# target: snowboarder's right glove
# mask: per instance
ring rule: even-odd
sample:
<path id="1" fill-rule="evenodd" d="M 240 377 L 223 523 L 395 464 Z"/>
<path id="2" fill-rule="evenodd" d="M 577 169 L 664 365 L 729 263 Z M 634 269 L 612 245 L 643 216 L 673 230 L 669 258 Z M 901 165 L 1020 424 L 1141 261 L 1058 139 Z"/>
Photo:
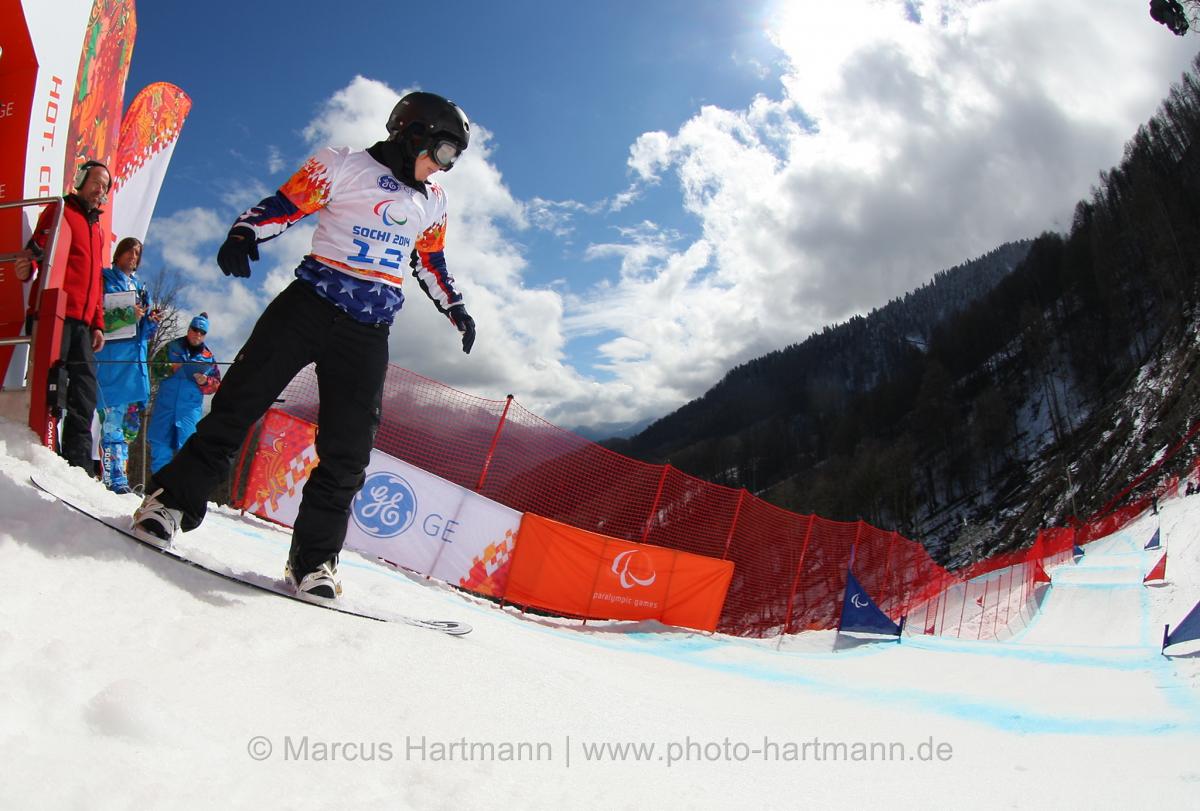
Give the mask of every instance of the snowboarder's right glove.
<path id="1" fill-rule="evenodd" d="M 447 313 L 454 325 L 462 335 L 462 347 L 464 353 L 469 354 L 475 340 L 476 334 L 475 322 L 467 312 L 464 304 L 456 304 L 449 309 Z"/>
<path id="2" fill-rule="evenodd" d="M 250 227 L 238 225 L 232 228 L 218 252 L 217 259 L 218 264 L 225 275 L 246 278 L 251 275 L 249 260 L 259 261 L 259 254 L 257 249 L 255 233 Z"/>

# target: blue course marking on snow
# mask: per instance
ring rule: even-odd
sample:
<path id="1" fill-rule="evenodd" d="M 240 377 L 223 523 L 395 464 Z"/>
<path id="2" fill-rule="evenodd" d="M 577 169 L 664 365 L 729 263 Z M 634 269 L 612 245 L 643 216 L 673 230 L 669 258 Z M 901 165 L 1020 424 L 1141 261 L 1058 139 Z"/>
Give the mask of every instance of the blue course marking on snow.
<path id="1" fill-rule="evenodd" d="M 1055 716 L 1010 703 L 970 698 L 911 688 L 882 688 L 876 685 L 857 686 L 779 667 L 798 664 L 797 659 L 843 660 L 864 655 L 884 655 L 898 651 L 897 645 L 887 642 L 839 652 L 817 653 L 761 651 L 773 660 L 768 664 L 745 662 L 713 662 L 704 655 L 732 646 L 747 648 L 754 647 L 736 641 L 712 637 L 665 638 L 653 633 L 632 633 L 603 638 L 593 634 L 561 633 L 575 630 L 536 625 L 535 630 L 554 634 L 558 638 L 626 653 L 641 654 L 735 676 L 790 685 L 860 703 L 866 701 L 886 707 L 898 706 L 1023 733 L 1093 735 L 1144 735 L 1168 733 L 1200 733 L 1200 707 L 1173 701 L 1185 717 L 1168 719 L 1111 719 L 1074 715 Z M 1169 669 L 1149 655 L 1136 661 L 1118 663 L 1102 658 L 1069 655 L 1057 656 L 1051 651 L 1010 651 L 993 643 L 994 652 L 1048 663 L 1157 671 L 1161 677 L 1169 677 Z M 1167 699 L 1183 698 L 1182 691 L 1173 690 Z M 966 647 L 952 646 L 949 652 L 964 653 Z M 933 651 L 937 646 L 914 645 L 905 645 Z M 636 648 L 628 644 L 632 641 L 647 643 Z"/>
<path id="2" fill-rule="evenodd" d="M 1055 587 L 1059 589 L 1096 590 L 1114 591 L 1140 589 L 1144 588 L 1140 582 L 1134 583 L 1115 583 L 1093 582 L 1084 581 L 1076 582 L 1067 581 L 1056 583 Z"/>
<path id="3" fill-rule="evenodd" d="M 1019 631 L 1009 638 L 1008 644 L 1012 644 L 1019 643 L 1020 639 L 1029 633 L 1041 620 L 1045 613 L 1047 603 L 1053 598 L 1054 592 L 1054 584 L 1050 583 L 1042 587 L 1045 589 L 1040 603 L 1035 603 L 1036 608 L 1031 619 L 1024 628 Z"/>
<path id="4" fill-rule="evenodd" d="M 1166 720 L 1144 719 L 1110 719 L 1073 715 L 1055 716 L 1009 703 L 961 697 L 945 693 L 906 688 L 882 688 L 877 685 L 852 686 L 845 683 L 743 662 L 735 663 L 703 661 L 684 659 L 666 650 L 648 650 L 649 654 L 733 675 L 803 687 L 858 703 L 867 701 L 892 709 L 898 705 L 922 712 L 946 716 L 1010 731 L 1029 733 L 1087 735 L 1093 736 L 1200 732 L 1200 719 L 1194 711 L 1191 718 Z M 885 643 L 880 646 L 890 651 L 896 650 Z"/>
<path id="5" fill-rule="evenodd" d="M 1133 671 L 1149 671 L 1168 703 L 1180 710 L 1180 717 L 1143 719 L 1097 718 L 1095 714 L 1055 716 L 1010 703 L 969 698 L 915 689 L 881 689 L 876 685 L 856 686 L 790 670 L 801 660 L 836 660 L 890 654 L 900 649 L 887 642 L 844 651 L 821 653 L 766 650 L 759 646 L 720 637 L 692 636 L 681 638 L 640 632 L 601 637 L 597 634 L 579 634 L 575 629 L 534 626 L 539 632 L 554 633 L 555 637 L 626 653 L 643 654 L 717 672 L 791 685 L 858 702 L 867 701 L 886 706 L 901 705 L 928 712 L 1017 732 L 1051 734 L 1120 735 L 1200 732 L 1200 704 L 1184 689 L 1170 682 L 1171 670 L 1152 647 L 1099 648 L 1080 646 L 1080 652 L 967 641 L 924 637 L 906 638 L 905 648 L 965 655 L 1001 656 L 1048 664 Z M 713 662 L 707 655 L 732 647 L 759 651 L 772 660 L 769 664 L 743 662 Z"/>
<path id="6" fill-rule="evenodd" d="M 1159 655 L 1157 659 L 1163 666 L 1155 669 L 1156 686 L 1170 704 L 1181 712 L 1193 715 L 1200 715 L 1200 696 L 1193 686 L 1180 680 L 1175 673 L 1174 665 L 1166 658 Z M 1159 644 L 1162 644 L 1160 635 Z"/>
<path id="7" fill-rule="evenodd" d="M 808 689 L 852 702 L 870 702 L 887 708 L 902 707 L 1015 732 L 1101 736 L 1200 733 L 1200 699 L 1189 687 L 1175 681 L 1170 663 L 1158 655 L 1157 646 L 1079 647 L 1079 654 L 1068 646 L 1043 647 L 1012 644 L 1040 621 L 1057 588 L 1141 588 L 1141 584 L 1051 584 L 1033 620 L 1006 644 L 924 636 L 904 637 L 903 647 L 924 652 L 992 656 L 1055 665 L 1148 672 L 1168 703 L 1182 716 L 1168 721 L 1151 719 L 1110 719 L 1071 715 L 1055 716 L 1000 701 L 988 701 L 911 688 L 881 688 L 876 684 L 855 686 L 784 668 L 809 660 L 840 661 L 896 653 L 900 647 L 888 640 L 839 651 L 775 651 L 744 641 L 683 631 L 669 635 L 647 632 L 609 633 L 533 623 L 508 616 L 528 630 L 553 635 L 558 640 L 580 643 L 626 653 L 646 655 L 712 671 Z M 707 655 L 731 648 L 755 651 L 771 658 L 771 663 L 712 662 Z M 234 519 L 224 522 L 240 534 L 282 548 L 290 543 L 281 533 L 265 532 Z M 348 560 L 342 566 L 368 571 L 411 585 L 411 577 L 373 563 Z M 1148 598 L 1143 590 L 1143 642 L 1149 637 Z M 495 607 L 464 601 L 462 607 L 496 616 Z"/>
<path id="8" fill-rule="evenodd" d="M 1163 666 L 1162 658 L 1157 656 L 1158 650 L 1152 647 L 1130 646 L 1098 648 L 1094 646 L 1053 646 L 1013 645 L 1009 643 L 977 642 L 973 644 L 969 641 L 931 638 L 927 639 L 918 638 L 911 642 L 909 647 L 934 652 L 945 652 L 971 656 L 982 656 L 1005 659 L 1012 659 L 1051 665 L 1076 666 L 1122 671 L 1149 671 Z"/>
<path id="9" fill-rule="evenodd" d="M 1070 571 L 1075 572 L 1098 573 L 1109 572 L 1129 572 L 1133 567 L 1129 565 L 1102 565 L 1090 563 L 1085 564 L 1081 564 Z M 1122 555 L 1131 556 L 1138 553 L 1122 553 Z M 1104 555 L 1105 559 L 1111 556 Z"/>
<path id="10" fill-rule="evenodd" d="M 1149 596 L 1147 588 L 1143 584 L 1141 587 L 1141 592 L 1139 601 L 1140 605 L 1141 621 L 1139 640 L 1142 645 L 1147 647 L 1151 647 L 1150 622 L 1150 613 Z"/>
<path id="11" fill-rule="evenodd" d="M 1115 551 L 1111 550 L 1099 551 L 1093 551 L 1077 559 L 1071 568 L 1077 569 L 1082 568 L 1104 568 L 1109 564 L 1110 560 L 1127 557 L 1138 554 L 1140 550 L 1132 548 L 1126 551 Z"/>
<path id="12" fill-rule="evenodd" d="M 841 660 L 869 656 L 882 655 L 889 646 L 896 643 L 885 638 L 853 648 L 847 648 L 837 651 L 795 651 L 771 650 L 763 646 L 729 637 L 704 636 L 705 643 L 688 644 L 683 640 L 663 640 L 659 634 L 643 632 L 632 632 L 622 635 L 622 639 L 630 639 L 657 646 L 656 652 L 678 652 L 682 653 L 707 652 L 719 649 L 736 648 L 759 652 L 774 658 L 791 659 Z"/>

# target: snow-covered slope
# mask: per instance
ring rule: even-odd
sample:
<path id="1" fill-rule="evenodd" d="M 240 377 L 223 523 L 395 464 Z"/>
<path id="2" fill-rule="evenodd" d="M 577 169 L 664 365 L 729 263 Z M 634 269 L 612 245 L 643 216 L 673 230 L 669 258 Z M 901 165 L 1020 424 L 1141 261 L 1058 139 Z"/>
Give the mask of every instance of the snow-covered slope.
<path id="1" fill-rule="evenodd" d="M 897 643 L 858 643 L 817 632 L 779 640 L 743 640 L 646 625 L 577 623 L 528 617 L 347 555 L 341 567 L 348 596 L 407 613 L 468 621 L 476 630 L 464 638 L 348 617 L 250 590 L 159 556 L 53 502 L 27 483 L 33 473 L 107 513 L 132 511 L 138 499 L 113 495 L 39 446 L 25 427 L 0 420 L 0 568 L 1 802 L 8 808 L 286 807 L 431 808 L 686 808 L 884 805 L 1192 807 L 1200 784 L 1200 660 L 1184 645 L 1171 660 L 1158 654 L 1163 622 L 1177 623 L 1200 596 L 1200 497 L 1166 502 L 1162 512 L 1092 545 L 1079 565 L 1058 567 L 1038 617 L 1009 643 L 986 643 L 913 636 Z M 193 553 L 235 565 L 282 567 L 289 537 L 277 528 L 222 510 L 180 542 Z M 1140 549 L 1159 522 L 1169 552 L 1168 585 L 1148 589 L 1140 581 L 1159 556 Z"/>

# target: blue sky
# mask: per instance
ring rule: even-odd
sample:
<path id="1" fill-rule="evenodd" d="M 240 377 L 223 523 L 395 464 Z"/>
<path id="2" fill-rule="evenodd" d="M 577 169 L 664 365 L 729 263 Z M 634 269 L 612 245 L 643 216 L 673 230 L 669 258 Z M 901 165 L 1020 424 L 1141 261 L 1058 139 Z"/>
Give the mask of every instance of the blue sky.
<path id="1" fill-rule="evenodd" d="M 451 328 L 413 284 L 392 333 L 392 361 L 473 394 L 498 399 L 511 392 L 526 407 L 565 427 L 661 416 L 707 390 L 736 364 L 806 338 L 824 326 L 874 308 L 1002 242 L 1068 226 L 1072 211 L 1194 55 L 1194 39 L 1172 37 L 1134 0 L 1039 2 L 1034 0 L 781 2 L 467 2 L 422 8 L 371 0 L 299 1 L 287 4 L 141 3 L 127 99 L 151 81 L 173 81 L 194 99 L 150 228 L 143 270 L 171 267 L 188 278 L 186 306 L 212 315 L 211 343 L 220 356 L 231 358 L 267 301 L 287 284 L 312 232 L 305 224 L 267 245 L 250 281 L 225 279 L 214 254 L 234 216 L 273 190 L 316 148 L 326 144 L 365 147 L 382 136 L 387 113 L 402 92 L 418 88 L 457 100 L 473 121 L 477 137 L 454 172 L 439 176 L 451 199 L 447 259 L 480 329 L 475 351 L 463 357 Z"/>

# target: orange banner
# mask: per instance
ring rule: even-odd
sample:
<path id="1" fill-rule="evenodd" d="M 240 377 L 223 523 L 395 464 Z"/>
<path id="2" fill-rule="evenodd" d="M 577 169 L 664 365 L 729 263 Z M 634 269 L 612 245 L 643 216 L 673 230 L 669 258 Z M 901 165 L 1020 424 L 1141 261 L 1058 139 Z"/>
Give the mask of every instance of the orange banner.
<path id="1" fill-rule="evenodd" d="M 528 513 L 525 513 L 519 531 L 505 596 L 507 601 L 576 616 L 601 619 L 657 619 L 666 624 L 711 631 L 715 629 L 733 573 L 733 562 L 602 536 Z"/>
<path id="2" fill-rule="evenodd" d="M 237 506 L 242 509 L 270 520 L 290 525 L 295 517 L 294 513 L 280 516 L 280 499 L 288 495 L 295 496 L 317 463 L 315 448 L 316 425 L 296 418 L 278 409 L 272 408 L 267 411 L 252 459 L 243 498 Z"/>

